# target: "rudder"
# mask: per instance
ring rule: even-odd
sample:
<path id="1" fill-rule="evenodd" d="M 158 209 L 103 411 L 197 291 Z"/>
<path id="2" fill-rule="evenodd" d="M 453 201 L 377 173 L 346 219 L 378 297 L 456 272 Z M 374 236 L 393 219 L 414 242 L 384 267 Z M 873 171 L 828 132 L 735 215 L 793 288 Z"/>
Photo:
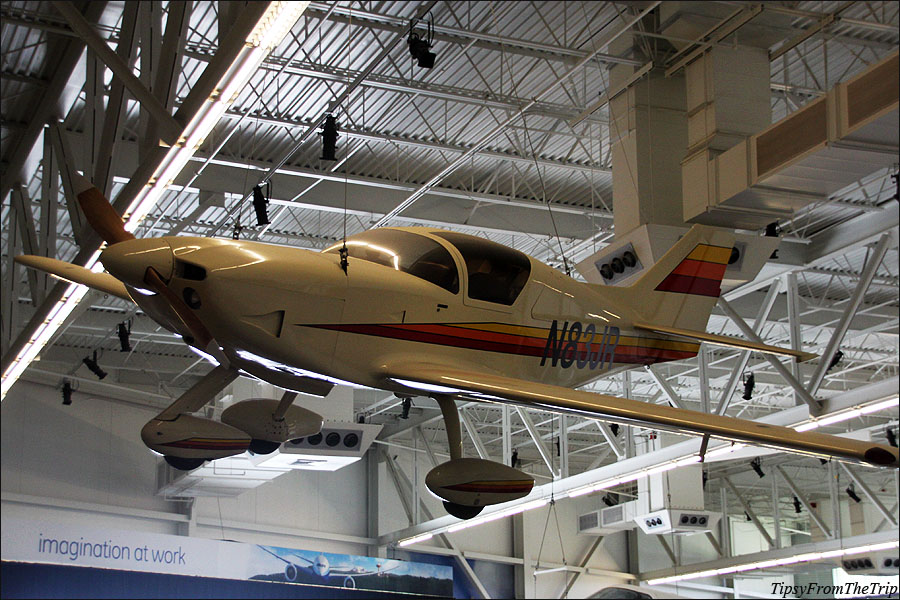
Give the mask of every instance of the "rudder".
<path id="1" fill-rule="evenodd" d="M 735 240 L 734 232 L 702 225 L 694 225 L 682 238 L 632 285 L 621 289 L 625 299 L 641 313 L 647 321 L 667 326 L 704 331 L 710 314 L 721 292 L 721 284 Z"/>

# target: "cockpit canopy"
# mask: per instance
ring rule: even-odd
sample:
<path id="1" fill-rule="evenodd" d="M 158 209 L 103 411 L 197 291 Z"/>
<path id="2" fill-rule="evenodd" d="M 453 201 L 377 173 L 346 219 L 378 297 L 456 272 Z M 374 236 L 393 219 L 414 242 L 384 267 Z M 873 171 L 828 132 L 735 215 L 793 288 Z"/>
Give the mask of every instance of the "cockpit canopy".
<path id="1" fill-rule="evenodd" d="M 353 236 L 346 241 L 349 257 L 376 263 L 419 277 L 455 294 L 459 292 L 459 278 L 456 265 L 450 253 L 438 243 L 424 236 L 394 229 L 373 229 Z M 339 253 L 342 244 L 336 244 L 323 252 L 335 254 Z"/>
<path id="2" fill-rule="evenodd" d="M 439 231 L 433 233 L 454 245 L 463 256 L 468 274 L 468 296 L 472 299 L 507 305 L 513 304 L 526 284 L 531 270 L 530 260 L 525 254 L 497 243 L 468 235 L 450 232 Z"/>
<path id="3" fill-rule="evenodd" d="M 459 273 L 450 252 L 433 239 L 406 231 L 386 228 L 370 230 L 354 235 L 346 241 L 349 257 L 376 263 L 419 277 L 455 294 L 459 292 Z M 531 270 L 530 260 L 525 254 L 494 242 L 463 234 L 441 231 L 428 232 L 445 240 L 457 248 L 464 260 L 468 277 L 468 295 L 471 299 L 512 306 L 526 284 Z M 339 253 L 342 244 L 336 244 L 323 252 L 334 254 Z"/>

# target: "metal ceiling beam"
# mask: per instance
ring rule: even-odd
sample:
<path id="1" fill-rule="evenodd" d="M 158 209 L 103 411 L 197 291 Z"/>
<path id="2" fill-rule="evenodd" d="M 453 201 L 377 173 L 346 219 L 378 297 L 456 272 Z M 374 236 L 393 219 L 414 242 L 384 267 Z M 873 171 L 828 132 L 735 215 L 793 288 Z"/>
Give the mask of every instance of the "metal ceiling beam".
<path id="1" fill-rule="evenodd" d="M 463 153 L 469 150 L 468 147 L 432 141 L 417 139 L 342 126 L 339 134 L 350 139 L 355 139 L 394 144 L 402 146 L 442 152 Z M 475 153 L 479 156 L 510 162 L 515 162 L 532 166 L 537 162 L 538 166 L 605 175 L 611 177 L 612 170 L 606 167 L 575 162 L 538 158 L 533 158 L 485 149 Z M 288 128 L 305 127 L 311 124 L 265 116 L 258 116 L 231 111 L 226 114 L 225 118 L 232 120 L 242 120 L 253 123 L 269 124 Z"/>
<path id="2" fill-rule="evenodd" d="M 453 161 L 407 198 L 375 223 L 372 228 L 381 227 L 396 217 L 449 175 L 458 169 L 473 155 L 511 124 L 517 120 L 559 85 L 580 70 L 598 54 L 600 50 L 624 33 L 636 23 L 659 5 L 660 1 L 656 0 L 612 33 L 606 36 L 602 41 L 597 43 L 596 49 L 577 63 L 573 68 L 554 80 L 534 96 L 532 100 L 519 108 L 517 112 L 481 136 L 473 145 L 471 149 Z"/>
<path id="3" fill-rule="evenodd" d="M 516 53 L 548 59 L 571 61 L 588 56 L 588 51 L 483 32 L 456 28 L 434 23 L 435 40 L 467 45 L 475 41 L 474 46 L 511 53 Z M 409 31 L 409 20 L 404 18 L 368 11 L 348 6 L 338 8 L 330 19 L 338 22 L 347 23 L 352 17 L 358 25 L 366 26 L 378 25 L 383 29 L 405 34 Z M 601 62 L 629 64 L 641 64 L 637 60 L 600 53 L 596 58 Z M 311 1 L 308 10 L 319 14 L 327 11 L 329 4 Z"/>
<path id="4" fill-rule="evenodd" d="M 14 145 L 0 185 L 0 201 L 6 198 L 13 184 L 18 183 L 26 184 L 33 173 L 21 173 L 22 169 L 44 126 L 53 117 L 60 118 L 65 115 L 57 114 L 59 100 L 84 50 L 84 42 L 79 39 L 70 39 L 60 43 L 59 51 L 45 59 L 48 64 L 56 63 L 52 69 L 53 74 L 32 114 L 32 118 Z M 107 1 L 88 2 L 85 8 L 84 18 L 90 21 L 97 21 L 107 6 Z"/>
<path id="5" fill-rule="evenodd" d="M 178 139 L 183 127 L 168 111 L 165 106 L 133 73 L 126 62 L 112 50 L 106 42 L 94 29 L 90 22 L 84 18 L 71 2 L 56 0 L 52 4 L 66 19 L 71 27 L 123 83 L 138 101 L 153 117 L 160 130 L 160 135 L 167 143 L 172 144 Z"/>

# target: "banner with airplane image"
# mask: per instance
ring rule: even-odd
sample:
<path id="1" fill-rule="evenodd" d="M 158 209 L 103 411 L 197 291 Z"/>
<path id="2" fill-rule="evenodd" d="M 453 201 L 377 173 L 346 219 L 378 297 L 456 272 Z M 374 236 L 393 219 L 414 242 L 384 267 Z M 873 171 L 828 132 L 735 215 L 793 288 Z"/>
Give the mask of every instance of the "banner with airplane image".
<path id="1" fill-rule="evenodd" d="M 28 520 L 11 517 L 3 520 L 2 557 L 4 561 L 54 564 L 242 580 L 259 580 L 285 583 L 322 585 L 376 591 L 393 591 L 436 596 L 453 597 L 452 567 L 398 560 L 339 554 L 174 535 L 97 528 L 75 524 Z"/>

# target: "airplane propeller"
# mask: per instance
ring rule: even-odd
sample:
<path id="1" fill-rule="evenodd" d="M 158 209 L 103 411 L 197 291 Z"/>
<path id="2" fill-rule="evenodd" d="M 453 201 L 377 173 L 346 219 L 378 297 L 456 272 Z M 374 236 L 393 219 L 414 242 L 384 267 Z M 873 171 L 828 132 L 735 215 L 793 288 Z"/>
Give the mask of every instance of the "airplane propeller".
<path id="1" fill-rule="evenodd" d="M 185 342 L 215 357 L 222 365 L 227 366 L 229 361 L 208 329 L 187 303 L 170 289 L 160 271 L 150 264 L 143 266 L 144 270 L 143 274 L 133 272 L 135 267 L 135 255 L 141 252 L 138 248 L 131 252 L 127 251 L 128 242 L 141 242 L 130 232 L 125 229 L 124 222 L 100 190 L 86 178 L 74 171 L 71 175 L 78 201 L 90 225 L 109 246 L 100 256 L 100 260 L 109 272 L 133 286 L 140 285 L 155 293 L 180 322 L 191 337 L 185 336 Z M 126 272 L 135 280 L 134 274 L 140 276 L 140 281 L 128 281 L 129 277 L 122 277 Z M 109 250 L 120 244 L 124 244 L 114 250 Z"/>

